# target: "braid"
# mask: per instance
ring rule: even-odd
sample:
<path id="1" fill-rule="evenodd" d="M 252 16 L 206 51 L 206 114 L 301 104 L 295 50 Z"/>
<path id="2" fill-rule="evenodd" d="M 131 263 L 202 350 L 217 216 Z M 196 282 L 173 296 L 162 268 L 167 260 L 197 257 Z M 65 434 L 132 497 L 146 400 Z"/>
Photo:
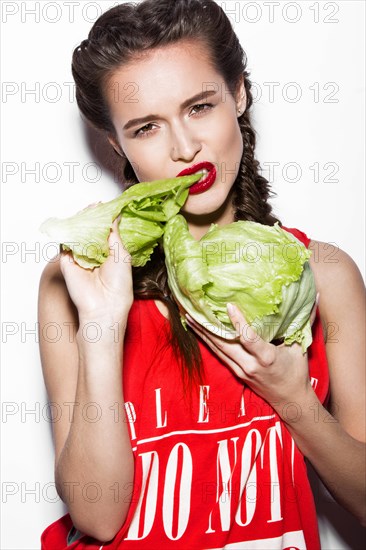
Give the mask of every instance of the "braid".
<path id="1" fill-rule="evenodd" d="M 247 97 L 247 104 L 245 112 L 239 117 L 239 125 L 243 139 L 243 154 L 235 186 L 235 193 L 233 201 L 235 220 L 246 220 L 253 221 L 267 225 L 273 225 L 278 219 L 271 214 L 272 208 L 268 201 L 268 199 L 276 194 L 270 190 L 269 183 L 260 173 L 260 164 L 255 158 L 256 135 L 251 122 L 251 113 L 250 109 L 253 101 L 251 91 L 251 82 L 249 78 L 249 73 L 245 70 L 244 75 L 245 86 Z"/>
<path id="2" fill-rule="evenodd" d="M 141 299 L 147 299 L 160 300 L 166 305 L 168 309 L 171 328 L 169 341 L 168 342 L 172 347 L 180 366 L 182 377 L 184 381 L 184 387 L 188 390 L 192 390 L 194 383 L 198 384 L 203 383 L 203 367 L 202 360 L 195 336 L 193 332 L 185 329 L 182 324 L 178 308 L 168 284 L 168 276 L 165 261 L 165 256 L 162 244 L 160 243 L 155 249 L 148 263 L 143 267 L 139 267 L 133 268 L 133 283 L 134 295 Z M 186 361 L 189 353 L 190 360 Z"/>

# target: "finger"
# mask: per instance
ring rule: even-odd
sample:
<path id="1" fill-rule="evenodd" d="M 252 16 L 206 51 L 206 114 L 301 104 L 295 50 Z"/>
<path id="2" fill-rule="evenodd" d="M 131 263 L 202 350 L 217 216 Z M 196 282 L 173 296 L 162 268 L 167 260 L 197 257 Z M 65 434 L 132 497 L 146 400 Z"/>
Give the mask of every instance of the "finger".
<path id="1" fill-rule="evenodd" d="M 123 243 L 119 231 L 118 224 L 118 220 L 117 218 L 113 221 L 110 234 L 108 238 L 109 249 L 109 253 L 115 262 L 123 261 L 121 262 L 131 263 L 131 257 L 129 253 Z"/>
<path id="2" fill-rule="evenodd" d="M 193 320 L 188 314 L 186 317 L 187 323 L 206 344 L 216 351 L 220 351 L 220 357 L 225 357 L 226 362 L 232 361 L 240 367 L 244 362 L 252 362 L 252 358 L 250 354 L 242 345 L 239 339 L 232 339 L 228 340 L 221 336 L 217 336 L 205 327 Z"/>
<path id="3" fill-rule="evenodd" d="M 258 359 L 262 363 L 270 363 L 273 359 L 274 349 L 273 351 L 274 346 L 264 341 L 251 326 L 246 320 L 242 313 L 236 305 L 228 303 L 227 306 L 228 315 L 239 337 L 241 344 L 250 354 Z"/>
<path id="4" fill-rule="evenodd" d="M 227 349 L 229 345 L 232 351 L 234 343 L 235 344 L 242 349 L 241 343 L 239 342 L 239 338 L 235 336 L 234 338 L 227 336 L 228 332 L 225 328 L 221 328 L 216 325 L 212 323 L 199 323 L 195 320 L 187 313 L 185 316 L 188 323 L 204 334 L 207 338 L 214 341 L 216 346 L 221 349 L 225 348 Z"/>
<path id="5" fill-rule="evenodd" d="M 114 219 L 113 224 L 112 222 L 111 230 L 116 232 L 119 236 L 119 226 L 120 216 L 118 216 L 118 217 Z"/>
<path id="6" fill-rule="evenodd" d="M 211 334 L 209 335 L 203 330 L 201 326 L 196 324 L 193 326 L 187 318 L 187 323 L 190 327 L 207 345 L 219 358 L 222 362 L 229 366 L 234 373 L 242 380 L 246 380 L 245 374 L 242 368 L 231 358 L 223 352 L 222 348 L 216 345 L 216 339 L 212 338 L 211 340 Z"/>
<path id="7" fill-rule="evenodd" d="M 61 250 L 59 255 L 60 259 L 60 267 L 62 271 L 64 269 L 66 264 L 72 262 L 70 263 L 74 263 L 74 260 L 72 255 L 71 252 L 69 252 Z"/>
<path id="8" fill-rule="evenodd" d="M 122 218 L 122 213 L 120 213 L 115 219 L 113 223 L 113 225 L 116 221 L 116 224 L 117 228 L 118 228 Z"/>
<path id="9" fill-rule="evenodd" d="M 62 273 L 65 278 L 69 272 L 74 271 L 79 267 L 75 260 L 71 251 L 62 251 L 60 254 L 60 268 Z"/>
<path id="10" fill-rule="evenodd" d="M 200 324 L 187 314 L 185 316 L 188 325 L 195 330 L 196 334 L 197 332 L 205 342 L 214 341 L 218 348 L 222 349 L 223 345 L 223 340 L 214 335 L 212 332 L 203 325 Z"/>

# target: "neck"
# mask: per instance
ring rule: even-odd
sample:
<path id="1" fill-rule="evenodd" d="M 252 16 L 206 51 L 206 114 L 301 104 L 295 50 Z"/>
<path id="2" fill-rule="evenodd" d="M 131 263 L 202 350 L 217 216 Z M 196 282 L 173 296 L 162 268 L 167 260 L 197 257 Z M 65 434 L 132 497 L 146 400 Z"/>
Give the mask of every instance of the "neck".
<path id="1" fill-rule="evenodd" d="M 234 211 L 232 203 L 233 199 L 233 191 L 232 189 L 227 198 L 221 207 L 217 210 L 208 214 L 202 215 L 198 215 L 182 212 L 181 213 L 186 219 L 190 233 L 195 240 L 200 240 L 207 232 L 212 224 L 214 223 L 220 226 L 235 222 Z"/>

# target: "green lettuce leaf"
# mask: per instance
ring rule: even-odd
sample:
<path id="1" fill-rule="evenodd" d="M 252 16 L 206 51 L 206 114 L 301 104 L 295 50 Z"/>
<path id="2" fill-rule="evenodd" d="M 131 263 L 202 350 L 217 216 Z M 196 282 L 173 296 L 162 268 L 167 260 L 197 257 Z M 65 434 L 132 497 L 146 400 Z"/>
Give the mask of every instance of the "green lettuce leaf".
<path id="1" fill-rule="evenodd" d="M 190 186 L 201 178 L 202 172 L 191 175 L 140 183 L 133 185 L 116 198 L 106 203 L 100 203 L 95 206 L 87 208 L 73 216 L 65 219 L 51 218 L 47 220 L 41 225 L 40 230 L 62 245 L 63 250 L 70 250 L 76 262 L 83 267 L 90 269 L 98 267 L 105 261 L 109 254 L 108 238 L 113 221 L 120 215 L 119 230 L 122 242 L 130 254 L 133 266 L 143 266 L 149 260 L 154 248 L 163 235 L 165 223 L 178 213 L 187 198 Z"/>
<path id="2" fill-rule="evenodd" d="M 163 240 L 169 285 L 176 300 L 191 317 L 215 334 L 227 339 L 235 339 L 237 335 L 227 314 L 226 305 L 229 301 L 236 304 L 243 313 L 247 321 L 266 342 L 283 337 L 285 344 L 300 343 L 304 352 L 312 341 L 309 318 L 316 294 L 314 278 L 308 262 L 311 252 L 293 235 L 279 227 L 278 223 L 273 226 L 266 226 L 255 222 L 239 221 L 220 227 L 214 224 L 200 240 L 196 241 L 189 232 L 186 220 L 180 215 L 176 215 L 166 223 Z"/>

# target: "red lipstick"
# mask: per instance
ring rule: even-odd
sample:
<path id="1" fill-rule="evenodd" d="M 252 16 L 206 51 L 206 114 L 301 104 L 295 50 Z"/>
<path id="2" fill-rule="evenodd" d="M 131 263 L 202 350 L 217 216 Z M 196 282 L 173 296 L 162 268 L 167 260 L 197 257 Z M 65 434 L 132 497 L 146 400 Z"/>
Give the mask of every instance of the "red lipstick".
<path id="1" fill-rule="evenodd" d="M 208 172 L 206 176 L 202 179 L 190 186 L 189 190 L 189 194 L 196 194 L 201 193 L 207 190 L 212 186 L 215 181 L 217 173 L 216 168 L 212 163 L 205 161 L 196 164 L 180 172 L 177 176 L 181 176 L 190 175 L 200 171 L 204 169 Z"/>

